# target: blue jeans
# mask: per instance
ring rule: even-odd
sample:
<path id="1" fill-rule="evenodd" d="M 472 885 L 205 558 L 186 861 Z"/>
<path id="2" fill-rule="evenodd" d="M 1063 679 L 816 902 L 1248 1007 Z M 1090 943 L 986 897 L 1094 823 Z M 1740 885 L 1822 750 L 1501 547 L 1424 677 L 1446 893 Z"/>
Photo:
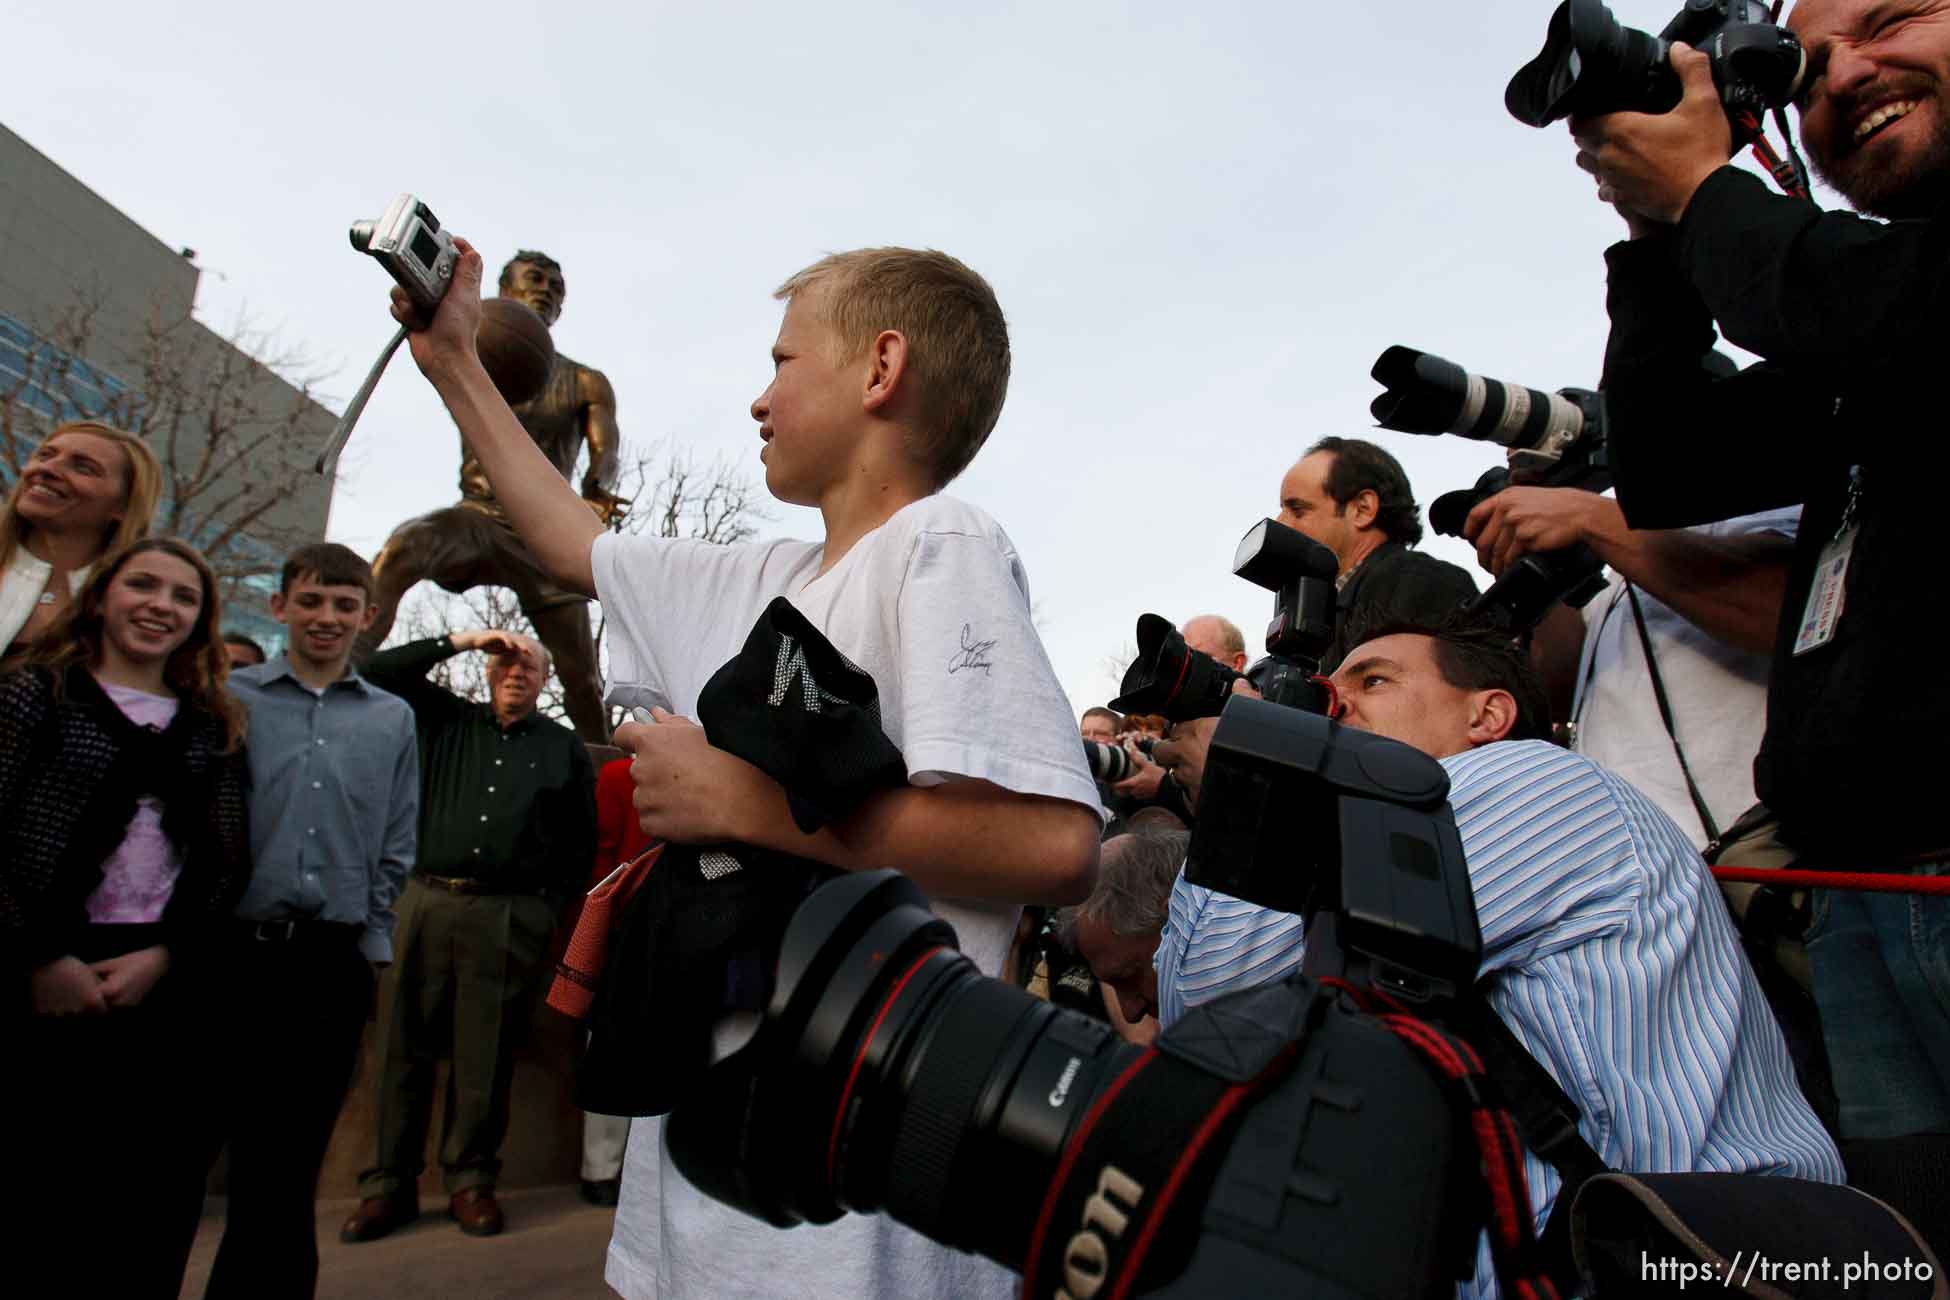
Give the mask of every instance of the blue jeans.
<path id="1" fill-rule="evenodd" d="M 1950 896 L 1817 890 L 1806 940 L 1824 1038 L 1840 1103 L 1840 1127 L 1845 1138 L 1883 1138 L 1922 1132 L 1950 1133 Z M 1950 861 L 1937 861 L 1914 868 L 1911 875 L 1950 875 Z"/>

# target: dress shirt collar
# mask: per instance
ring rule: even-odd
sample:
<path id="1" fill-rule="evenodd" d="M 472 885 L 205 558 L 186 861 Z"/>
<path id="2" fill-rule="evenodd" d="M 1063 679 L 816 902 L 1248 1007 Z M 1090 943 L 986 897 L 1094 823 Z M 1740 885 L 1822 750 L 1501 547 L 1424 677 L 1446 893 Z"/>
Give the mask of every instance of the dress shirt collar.
<path id="1" fill-rule="evenodd" d="M 482 705 L 488 719 L 497 729 L 509 734 L 521 734 L 533 730 L 541 716 L 539 708 L 532 708 L 522 717 L 503 727 L 491 701 Z"/>
<path id="2" fill-rule="evenodd" d="M 267 687 L 281 678 L 288 679 L 298 686 L 309 691 L 314 690 L 297 675 L 289 660 L 288 652 L 282 652 L 259 667 L 239 671 L 252 673 L 252 677 L 259 685 Z M 328 685 L 327 689 L 350 687 L 364 694 L 370 690 L 369 685 L 349 664 L 345 675 Z"/>

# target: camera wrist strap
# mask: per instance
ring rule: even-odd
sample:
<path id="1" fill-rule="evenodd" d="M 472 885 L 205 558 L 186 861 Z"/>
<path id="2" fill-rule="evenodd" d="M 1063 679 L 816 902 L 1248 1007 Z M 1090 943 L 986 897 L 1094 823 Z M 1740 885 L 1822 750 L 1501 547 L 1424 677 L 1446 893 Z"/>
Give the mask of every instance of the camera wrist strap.
<path id="1" fill-rule="evenodd" d="M 1676 732 L 1676 726 L 1635 586 L 1628 580 L 1624 584 L 1661 719 L 1666 731 L 1692 803 L 1700 820 L 1709 844 L 1718 842 L 1721 832 L 1693 775 Z"/>

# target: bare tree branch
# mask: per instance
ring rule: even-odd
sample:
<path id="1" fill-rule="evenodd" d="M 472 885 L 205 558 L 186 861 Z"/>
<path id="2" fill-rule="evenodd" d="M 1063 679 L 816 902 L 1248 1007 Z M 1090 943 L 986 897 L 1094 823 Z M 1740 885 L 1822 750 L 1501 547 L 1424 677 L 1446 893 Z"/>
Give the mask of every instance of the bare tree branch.
<path id="1" fill-rule="evenodd" d="M 614 491 L 635 504 L 618 527 L 625 534 L 692 539 L 725 545 L 749 540 L 771 516 L 763 507 L 762 487 L 734 464 L 721 457 L 701 467 L 689 451 L 675 450 L 666 438 L 626 456 Z M 536 635 L 511 592 L 499 587 L 481 587 L 457 596 L 427 581 L 416 586 L 404 601 L 387 646 L 437 636 L 462 628 L 489 628 Z M 433 669 L 430 679 L 465 698 L 485 702 L 488 698 L 484 656 L 456 656 Z M 559 681 L 552 672 L 537 705 L 543 713 L 566 723 L 567 717 Z M 607 619 L 598 606 L 593 632 L 600 670 L 607 676 Z M 611 729 L 623 720 L 619 714 L 610 718 Z"/>
<path id="2" fill-rule="evenodd" d="M 1118 650 L 1106 654 L 1100 659 L 1098 667 L 1100 678 L 1106 681 L 1108 688 L 1103 696 L 1106 701 L 1122 693 L 1122 681 L 1128 666 L 1138 657 L 1138 648 L 1135 641 L 1127 639 Z"/>
<path id="3" fill-rule="evenodd" d="M 0 389 L 0 492 L 10 491 L 30 450 L 61 420 L 95 419 L 136 434 L 153 450 L 161 467 L 164 493 L 154 524 L 155 532 L 184 536 L 205 552 L 229 599 L 257 600 L 245 581 L 276 573 L 284 553 L 315 538 L 315 524 L 276 507 L 313 490 L 308 461 L 324 412 L 309 396 L 318 379 L 304 353 L 239 319 L 224 336 L 211 331 L 187 313 L 153 302 L 132 335 L 109 336 L 106 292 L 78 290 L 70 304 L 46 322 L 29 326 L 24 371 Z"/>

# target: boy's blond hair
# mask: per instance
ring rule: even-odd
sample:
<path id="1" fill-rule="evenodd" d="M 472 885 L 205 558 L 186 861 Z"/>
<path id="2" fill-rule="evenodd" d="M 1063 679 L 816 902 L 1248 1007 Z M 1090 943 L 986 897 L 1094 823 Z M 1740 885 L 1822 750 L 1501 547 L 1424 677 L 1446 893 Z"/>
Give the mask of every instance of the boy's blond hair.
<path id="1" fill-rule="evenodd" d="M 938 490 L 966 468 L 996 425 L 1006 394 L 1011 365 L 1006 320 L 991 288 L 983 278 L 956 259 L 938 251 L 883 247 L 832 254 L 794 274 L 773 295 L 787 301 L 814 291 L 818 314 L 837 339 L 844 362 L 864 354 L 881 331 L 896 330 L 908 340 L 907 364 L 919 396 L 920 427 L 910 432 L 908 448 Z"/>

